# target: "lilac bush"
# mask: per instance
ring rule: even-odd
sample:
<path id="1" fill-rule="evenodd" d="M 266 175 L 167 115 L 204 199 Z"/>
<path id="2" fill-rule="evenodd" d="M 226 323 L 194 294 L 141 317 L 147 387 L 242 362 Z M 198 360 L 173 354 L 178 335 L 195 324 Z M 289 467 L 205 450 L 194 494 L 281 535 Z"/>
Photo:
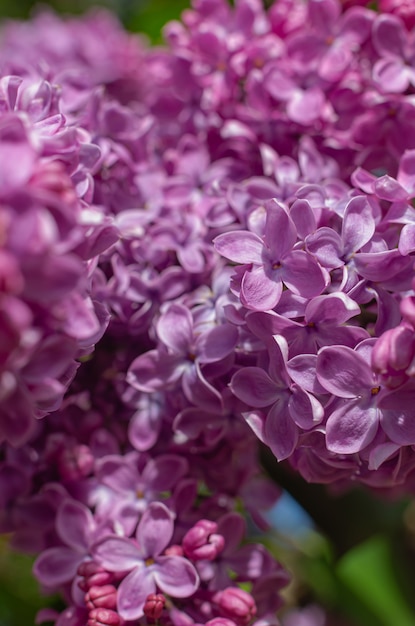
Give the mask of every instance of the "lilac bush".
<path id="1" fill-rule="evenodd" d="M 266 512 L 278 501 L 279 489 L 261 472 L 258 439 L 308 481 L 345 486 L 354 482 L 396 492 L 410 487 L 415 471 L 413 408 L 415 397 L 415 216 L 415 158 L 414 49 L 410 7 L 381 2 L 379 14 L 358 2 L 277 0 L 267 11 L 260 0 L 196 0 L 181 20 L 165 26 L 166 48 L 148 48 L 103 11 L 65 21 L 45 11 L 26 23 L 11 22 L 3 27 L 0 48 L 0 243 L 0 433 L 2 449 L 0 526 L 17 548 L 35 556 L 33 573 L 46 592 L 60 592 L 68 608 L 53 617 L 56 626 L 124 626 L 158 621 L 162 626 L 276 626 L 288 574 L 268 550 L 249 536 L 251 526 L 267 530 Z M 294 619 L 323 623 L 319 610 L 309 609 Z"/>

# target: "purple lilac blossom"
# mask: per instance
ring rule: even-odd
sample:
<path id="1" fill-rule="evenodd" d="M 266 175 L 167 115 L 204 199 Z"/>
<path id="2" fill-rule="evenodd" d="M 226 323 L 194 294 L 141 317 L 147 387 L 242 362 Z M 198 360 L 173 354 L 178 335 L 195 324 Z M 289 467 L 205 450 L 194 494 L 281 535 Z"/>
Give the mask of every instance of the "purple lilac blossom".
<path id="1" fill-rule="evenodd" d="M 70 606 L 56 619 L 56 626 L 143 624 L 153 598 L 162 591 L 167 603 L 157 608 L 161 625 L 275 623 L 287 574 L 262 545 L 246 543 L 246 523 L 235 511 L 241 506 L 259 524 L 279 494 L 259 472 L 257 438 L 266 443 L 279 460 L 286 459 L 309 481 L 341 483 L 358 480 L 374 488 L 404 488 L 414 477 L 412 408 L 414 399 L 414 186 L 415 112 L 412 91 L 413 36 L 398 18 L 335 0 L 278 0 L 267 12 L 258 0 L 238 0 L 233 8 L 223 0 L 197 0 L 181 21 L 166 26 L 167 49 L 147 49 L 104 12 L 64 21 L 50 13 L 40 13 L 32 22 L 5 25 L 0 48 L 0 162 L 0 233 L 0 378 L 2 457 L 1 529 L 13 533 L 14 545 L 37 555 L 34 573 L 43 585 L 59 587 Z M 68 530 L 62 521 L 64 511 L 75 521 Z M 53 580 L 51 569 L 56 560 L 59 576 Z M 250 595 L 238 584 L 252 583 Z"/>

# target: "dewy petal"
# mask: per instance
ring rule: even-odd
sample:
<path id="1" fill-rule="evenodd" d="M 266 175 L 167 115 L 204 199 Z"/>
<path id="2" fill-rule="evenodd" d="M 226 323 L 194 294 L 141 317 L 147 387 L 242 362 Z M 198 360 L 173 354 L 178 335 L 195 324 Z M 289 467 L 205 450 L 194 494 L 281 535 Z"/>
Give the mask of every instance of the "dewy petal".
<path id="1" fill-rule="evenodd" d="M 273 405 L 268 413 L 265 424 L 264 433 L 265 442 L 271 449 L 278 461 L 282 461 L 290 456 L 296 447 L 298 439 L 298 429 L 291 418 L 288 409 L 288 402 L 282 401 Z"/>
<path id="2" fill-rule="evenodd" d="M 317 261 L 312 256 L 306 252 L 301 250 L 296 250 L 285 256 L 281 272 L 282 279 L 285 284 L 293 293 L 309 298 L 319 295 L 326 286 L 325 279 L 321 268 Z"/>
<path id="3" fill-rule="evenodd" d="M 130 540 L 125 537 L 119 537 L 114 536 L 108 537 L 94 545 L 91 550 L 94 561 L 95 560 L 107 570 L 113 572 L 119 572 L 131 570 L 139 565 L 144 565 L 143 555 L 142 551 Z"/>
<path id="4" fill-rule="evenodd" d="M 360 451 L 373 441 L 377 431 L 379 422 L 379 411 L 373 406 L 369 406 L 362 404 L 360 400 L 353 400 L 351 401 L 346 401 L 329 416 L 326 427 L 326 442 L 328 450 L 338 454 L 352 454 Z"/>
<path id="5" fill-rule="evenodd" d="M 179 304 L 172 304 L 164 314 L 160 316 L 157 326 L 157 334 L 159 338 L 164 344 L 169 349 L 176 355 L 185 355 L 188 351 L 193 338 L 193 322 L 191 313 L 187 308 Z"/>
<path id="6" fill-rule="evenodd" d="M 341 398 L 354 398 L 363 394 L 370 393 L 370 388 L 375 386 L 373 375 L 369 364 L 358 354 L 353 350 L 345 346 L 329 346 L 321 349 L 318 354 L 317 363 L 317 378 L 321 385 L 329 392 Z"/>
<path id="7" fill-rule="evenodd" d="M 120 583 L 117 594 L 117 609 L 121 618 L 128 621 L 137 620 L 143 616 L 143 608 L 148 595 L 156 592 L 156 586 L 152 572 L 151 573 L 147 567 L 136 568 Z"/>
<path id="8" fill-rule="evenodd" d="M 193 565 L 186 558 L 178 556 L 160 556 L 153 567 L 154 579 L 160 590 L 169 595 L 179 598 L 185 598 L 189 597 L 195 593 L 199 586 L 199 577 Z"/>
<path id="9" fill-rule="evenodd" d="M 242 280 L 241 289 L 241 301 L 244 306 L 253 310 L 262 311 L 271 310 L 279 301 L 282 291 L 282 281 L 277 277 L 274 279 L 268 277 L 264 272 L 263 267 L 259 267 L 245 272 Z"/>
<path id="10" fill-rule="evenodd" d="M 375 230 L 375 222 L 373 217 L 372 210 L 366 197 L 362 196 L 356 196 L 349 201 L 346 207 L 343 220 L 342 231 L 342 236 L 344 247 L 344 254 L 348 255 L 358 250 L 372 238 Z"/>
<path id="11" fill-rule="evenodd" d="M 67 500 L 63 502 L 58 511 L 56 521 L 56 528 L 59 535 L 66 544 L 82 554 L 82 552 L 87 553 L 91 534 L 95 524 L 91 511 L 80 503 L 74 500 Z"/>
<path id="12" fill-rule="evenodd" d="M 69 548 L 59 547 L 56 547 L 45 550 L 36 560 L 33 567 L 33 572 L 36 578 L 43 584 L 49 587 L 55 588 L 70 581 L 75 577 L 77 569 L 83 559 L 83 555 L 76 552 Z"/>
<path id="13" fill-rule="evenodd" d="M 297 240 L 297 233 L 294 223 L 285 210 L 275 199 L 266 204 L 267 213 L 264 234 L 264 240 L 269 252 L 272 262 L 279 262 L 287 253 L 291 251 Z"/>
<path id="14" fill-rule="evenodd" d="M 252 264 L 262 265 L 262 254 L 264 247 L 262 239 L 257 235 L 248 231 L 234 231 L 232 232 L 224 233 L 215 238 L 213 242 L 216 250 L 219 254 L 236 263 L 247 264 Z"/>
<path id="15" fill-rule="evenodd" d="M 136 537 L 141 550 L 145 558 L 154 557 L 160 554 L 168 544 L 172 536 L 174 528 L 174 524 L 171 513 L 167 507 L 163 504 L 158 502 L 153 502 L 148 507 L 143 514 L 137 529 Z"/>
<path id="16" fill-rule="evenodd" d="M 385 432 L 393 442 L 402 445 L 415 445 L 415 421 L 414 417 L 415 397 L 415 387 L 412 380 L 404 386 L 392 392 L 380 399 L 379 403 L 379 407 L 381 414 L 380 418 L 382 427 Z"/>
<path id="17" fill-rule="evenodd" d="M 278 389 L 275 383 L 262 368 L 255 367 L 244 367 L 233 375 L 230 386 L 233 393 L 241 400 L 251 407 L 259 408 L 269 406 L 274 403 L 278 395 Z"/>

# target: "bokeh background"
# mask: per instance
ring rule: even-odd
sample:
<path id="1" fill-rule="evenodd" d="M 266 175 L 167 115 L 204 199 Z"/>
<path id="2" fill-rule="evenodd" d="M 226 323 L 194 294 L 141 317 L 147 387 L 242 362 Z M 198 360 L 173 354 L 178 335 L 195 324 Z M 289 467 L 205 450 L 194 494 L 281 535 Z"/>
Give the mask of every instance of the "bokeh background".
<path id="1" fill-rule="evenodd" d="M 322 606 L 326 615 L 317 626 L 415 626 L 415 505 L 411 496 L 387 497 L 358 488 L 339 493 L 329 492 L 324 486 L 308 485 L 283 464 L 277 465 L 274 458 L 263 449 L 262 453 L 264 466 L 284 491 L 278 506 L 268 514 L 274 530 L 266 536 L 259 536 L 293 574 L 293 581 L 286 593 L 287 607 L 306 607 L 317 605 Z M 99 3 L 85 0 L 56 0 L 41 4 L 26 0 L 0 0 L 0 20 L 26 18 L 46 4 L 61 14 L 80 14 L 98 4 L 114 12 L 129 30 L 146 34 L 152 43 L 162 43 L 161 28 L 167 21 L 178 18 L 183 10 L 189 6 L 188 0 L 105 0 Z M 57 598 L 44 598 L 31 576 L 32 559 L 15 553 L 9 546 L 7 536 L 0 539 L 0 626 L 33 626 L 38 610 L 48 605 L 59 610 L 63 607 Z M 310 625 L 298 616 L 291 624 L 298 626 Z M 258 534 L 258 530 L 252 527 L 252 536 Z"/>

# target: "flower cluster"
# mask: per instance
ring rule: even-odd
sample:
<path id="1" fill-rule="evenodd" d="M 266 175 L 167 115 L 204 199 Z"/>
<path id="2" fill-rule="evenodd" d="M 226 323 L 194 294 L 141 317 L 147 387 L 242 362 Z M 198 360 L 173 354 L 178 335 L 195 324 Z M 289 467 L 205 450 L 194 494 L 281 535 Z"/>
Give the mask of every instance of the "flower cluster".
<path id="1" fill-rule="evenodd" d="M 69 606 L 60 616 L 46 610 L 38 619 L 54 619 L 57 626 L 120 626 L 153 623 L 177 626 L 274 626 L 287 574 L 263 546 L 251 541 L 245 520 L 266 529 L 265 511 L 277 501 L 279 490 L 260 473 L 257 439 L 268 445 L 279 461 L 286 459 L 308 480 L 329 483 L 359 480 L 374 487 L 410 487 L 415 471 L 413 407 L 415 384 L 414 208 L 415 162 L 414 42 L 409 13 L 388 4 L 380 15 L 356 2 L 277 0 L 267 11 L 260 0 L 196 0 L 181 21 L 165 27 L 168 49 L 147 49 L 104 12 L 65 21 L 43 12 L 30 22 L 5 25 L 0 44 L 0 199 L 0 377 L 2 461 L 0 467 L 0 529 L 12 533 L 14 546 L 37 555 L 33 572 L 46 591 L 60 591 Z"/>

